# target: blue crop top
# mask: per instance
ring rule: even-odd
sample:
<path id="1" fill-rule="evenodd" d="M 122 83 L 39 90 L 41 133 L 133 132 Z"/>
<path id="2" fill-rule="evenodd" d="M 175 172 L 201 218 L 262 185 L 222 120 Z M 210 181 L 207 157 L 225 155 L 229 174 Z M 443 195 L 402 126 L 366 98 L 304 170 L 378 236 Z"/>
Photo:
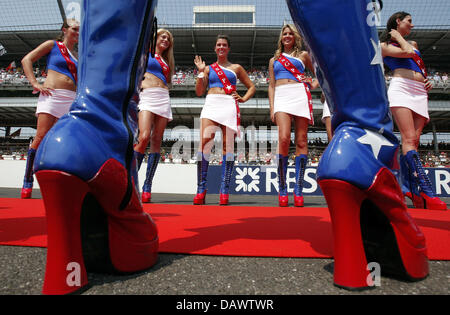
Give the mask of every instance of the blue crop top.
<path id="1" fill-rule="evenodd" d="M 273 65 L 273 69 L 275 78 L 275 80 L 284 79 L 288 79 L 295 80 L 297 81 L 296 77 L 288 70 L 277 60 L 275 60 Z M 287 54 L 283 53 L 284 56 L 303 74 L 305 71 L 305 67 L 301 59 L 293 57 Z"/>
<path id="2" fill-rule="evenodd" d="M 388 56 L 387 56 L 383 58 L 384 63 L 388 66 L 390 70 L 394 71 L 396 69 L 400 68 L 409 69 L 415 71 L 419 73 L 423 73 L 419 67 L 416 63 L 412 58 L 400 58 Z M 415 49 L 414 50 L 421 58 L 421 55 L 419 51 Z"/>
<path id="3" fill-rule="evenodd" d="M 62 54 L 58 46 L 55 41 L 52 49 L 48 55 L 47 56 L 47 68 L 48 70 L 52 70 L 65 75 L 72 79 L 76 84 L 75 79 L 68 68 L 67 63 Z M 74 62 L 75 66 L 78 67 L 78 60 L 74 58 L 68 49 L 69 53 L 69 57 L 72 62 Z"/>
<path id="4" fill-rule="evenodd" d="M 224 86 L 220 80 L 217 74 L 211 66 L 209 66 L 209 88 L 217 87 L 222 88 L 224 88 Z M 229 69 L 220 66 L 222 70 L 223 69 L 226 76 L 230 82 L 231 84 L 235 86 L 237 81 L 237 77 L 235 72 Z"/>
<path id="5" fill-rule="evenodd" d="M 163 72 L 163 70 L 160 64 L 156 58 L 152 58 L 150 54 L 149 56 L 146 71 L 147 72 L 154 75 L 158 78 L 163 81 L 165 85 L 169 85 L 168 84 L 167 80 Z M 164 60 L 160 59 L 164 62 L 165 64 Z M 167 63 L 166 64 L 168 67 Z"/>

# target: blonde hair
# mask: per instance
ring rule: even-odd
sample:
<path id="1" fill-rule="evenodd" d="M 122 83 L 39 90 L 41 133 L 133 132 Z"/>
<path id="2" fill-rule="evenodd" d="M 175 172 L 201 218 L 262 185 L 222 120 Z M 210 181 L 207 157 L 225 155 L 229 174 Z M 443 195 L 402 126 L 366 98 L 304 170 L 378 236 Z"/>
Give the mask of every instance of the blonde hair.
<path id="1" fill-rule="evenodd" d="M 174 44 L 174 40 L 173 36 L 169 30 L 165 29 L 162 28 L 157 30 L 157 37 L 164 33 L 167 33 L 169 37 L 170 43 L 170 45 L 162 54 L 163 59 L 168 63 L 170 70 L 170 75 L 168 79 L 168 83 L 170 84 L 173 76 L 175 72 L 175 63 L 173 50 Z"/>
<path id="2" fill-rule="evenodd" d="M 287 24 L 282 27 L 279 37 L 277 45 L 277 50 L 276 50 L 274 55 L 274 59 L 277 60 L 284 51 L 284 47 L 282 43 L 282 41 L 283 33 L 286 28 L 290 28 L 290 29 L 294 34 L 294 40 L 295 38 L 294 45 L 294 50 L 292 54 L 294 56 L 298 56 L 302 50 L 302 39 L 296 27 L 292 24 Z"/>

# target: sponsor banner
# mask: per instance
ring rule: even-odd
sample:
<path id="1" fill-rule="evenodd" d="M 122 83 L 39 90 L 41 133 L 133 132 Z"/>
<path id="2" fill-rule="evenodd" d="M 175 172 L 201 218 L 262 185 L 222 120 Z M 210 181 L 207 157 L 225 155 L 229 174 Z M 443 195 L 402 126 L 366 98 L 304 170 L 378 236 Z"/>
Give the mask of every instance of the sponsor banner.
<path id="1" fill-rule="evenodd" d="M 277 168 L 275 165 L 261 166 L 235 165 L 232 175 L 230 185 L 230 194 L 270 195 L 278 195 Z M 444 168 L 427 168 L 426 171 L 430 179 L 437 196 L 442 197 L 450 197 L 450 169 Z M 317 182 L 316 177 L 317 167 L 309 167 L 305 170 L 303 194 L 306 195 L 323 195 L 323 194 Z M 221 166 L 211 165 L 208 172 L 208 193 L 217 194 L 219 193 L 221 177 Z M 287 176 L 288 192 L 293 193 L 295 181 L 295 167 L 288 167 Z"/>

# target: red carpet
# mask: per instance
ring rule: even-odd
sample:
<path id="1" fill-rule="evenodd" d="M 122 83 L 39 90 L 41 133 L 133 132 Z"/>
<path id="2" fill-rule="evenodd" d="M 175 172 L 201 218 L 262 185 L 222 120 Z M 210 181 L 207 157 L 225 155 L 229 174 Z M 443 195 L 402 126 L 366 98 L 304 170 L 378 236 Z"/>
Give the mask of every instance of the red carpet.
<path id="1" fill-rule="evenodd" d="M 160 252 L 212 255 L 275 257 L 307 257 L 328 258 L 332 257 L 332 242 L 331 225 L 327 208 L 299 208 L 219 206 L 168 205 L 162 204 L 145 204 L 145 210 L 150 213 L 158 226 L 160 241 Z M 47 242 L 45 212 L 42 199 L 23 200 L 19 199 L 0 199 L 0 245 L 34 246 L 45 247 Z M 429 260 L 450 260 L 450 211 L 434 211 L 410 208 L 409 212 L 426 236 Z"/>

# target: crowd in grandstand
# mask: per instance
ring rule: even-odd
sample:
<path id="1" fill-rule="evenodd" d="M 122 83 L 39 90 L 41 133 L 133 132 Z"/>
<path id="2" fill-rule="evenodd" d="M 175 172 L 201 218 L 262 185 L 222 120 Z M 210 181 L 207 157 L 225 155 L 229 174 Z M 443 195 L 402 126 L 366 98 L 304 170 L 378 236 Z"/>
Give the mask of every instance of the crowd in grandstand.
<path id="1" fill-rule="evenodd" d="M 8 70 L 4 68 L 0 68 L 0 84 L 15 85 L 30 85 L 21 68 L 16 68 Z M 177 67 L 172 81 L 174 85 L 193 85 L 195 82 L 195 77 L 197 74 L 193 67 Z M 435 70 L 429 70 L 428 78 L 432 83 L 434 87 L 446 89 L 450 87 L 450 82 L 448 79 L 448 74 L 449 73 Z M 257 69 L 255 68 L 247 71 L 250 78 L 256 86 L 265 85 L 269 83 L 269 76 L 266 68 Z M 38 81 L 44 81 L 46 76 L 45 69 L 35 68 L 35 74 Z M 386 72 L 385 77 L 388 85 L 392 77 L 390 72 Z"/>
<path id="2" fill-rule="evenodd" d="M 425 167 L 450 167 L 450 143 L 442 142 L 437 145 L 441 152 L 438 154 L 434 153 L 434 144 L 420 145 L 419 150 L 422 162 Z M 259 150 L 250 150 L 247 142 L 245 154 L 239 152 L 236 156 L 236 165 L 275 165 L 276 161 L 276 154 L 270 151 L 271 144 L 267 144 L 267 151 Z M 193 154 L 194 150 L 191 150 L 192 155 L 175 152 L 172 152 L 172 146 L 179 140 L 166 140 L 162 142 L 161 156 L 160 158 L 162 163 L 184 164 L 194 164 L 196 161 Z M 327 144 L 319 138 L 309 141 L 308 145 L 310 149 L 308 155 L 308 166 L 317 166 L 321 156 Z M 21 146 L 12 149 L 0 148 L 0 160 L 26 160 L 26 146 Z M 220 152 L 211 154 L 211 164 L 216 165 L 220 165 L 222 161 L 222 156 Z M 289 160 L 289 165 L 294 165 L 294 155 L 292 154 Z"/>
<path id="3" fill-rule="evenodd" d="M 31 85 L 23 72 L 24 71 L 20 68 L 16 68 L 8 70 L 4 68 L 0 68 L 0 84 L 9 85 Z M 46 77 L 46 73 L 45 69 L 35 68 L 34 73 L 37 79 L 40 83 L 43 83 Z"/>
<path id="4" fill-rule="evenodd" d="M 450 158 L 448 158 L 446 152 L 442 152 L 439 156 L 434 153 L 434 144 L 420 145 L 422 161 L 426 167 L 450 167 Z M 270 152 L 258 154 L 249 154 L 247 149 L 245 155 L 240 153 L 237 157 L 237 164 L 264 165 L 271 165 L 275 163 L 275 154 Z M 24 74 L 21 68 L 8 69 L 0 68 L 0 84 L 17 85 L 30 85 Z M 163 144 L 161 159 L 162 163 L 194 163 L 194 158 L 171 153 L 171 145 L 177 140 L 169 141 L 165 140 Z M 196 72 L 193 67 L 178 67 L 173 77 L 173 85 L 189 85 L 194 84 L 195 80 Z M 309 165 L 316 166 L 326 145 L 319 139 L 310 142 Z M 431 70 L 427 78 L 433 82 L 433 86 L 445 89 L 449 87 L 448 73 L 439 71 Z M 260 69 L 252 69 L 248 71 L 249 78 L 256 84 L 268 84 L 269 76 L 266 68 Z M 26 152 L 20 148 L 16 151 L 6 150 L 0 150 L 0 159 L 26 159 Z M 37 79 L 43 82 L 46 76 L 46 70 L 35 67 L 35 74 Z M 212 156 L 212 164 L 220 164 L 222 159 L 222 155 L 218 154 Z M 450 144 L 443 142 L 439 144 L 439 150 L 447 151 L 450 150 Z M 388 84 L 391 79 L 390 72 L 386 72 L 385 77 Z M 293 164 L 292 156 L 288 163 Z"/>
<path id="5" fill-rule="evenodd" d="M 428 79 L 432 84 L 434 88 L 441 88 L 446 89 L 450 86 L 450 82 L 448 79 L 448 73 L 446 72 L 442 72 L 434 70 L 432 70 L 428 73 L 427 77 Z M 390 71 L 385 73 L 386 84 L 390 84 L 389 83 L 392 78 L 391 73 Z"/>
<path id="6" fill-rule="evenodd" d="M 236 165 L 276 165 L 276 153 L 269 151 L 261 153 L 257 151 L 253 152 L 246 150 L 245 153 L 239 151 L 236 157 Z M 425 167 L 450 167 L 450 158 L 447 153 L 447 151 L 443 151 L 436 155 L 431 149 L 425 150 L 426 146 L 421 146 L 421 152 L 420 150 L 421 159 Z M 195 156 L 185 155 L 181 153 L 172 153 L 170 148 L 163 148 L 161 154 L 161 162 L 165 163 L 184 164 L 195 164 Z M 318 166 L 319 161 L 324 149 L 319 147 L 314 148 L 313 142 L 309 142 L 310 148 L 308 155 L 308 166 Z M 216 153 L 212 153 L 210 157 L 210 164 L 216 165 L 220 165 L 222 161 L 222 156 L 220 152 Z M 295 155 L 292 153 L 289 159 L 289 165 L 293 167 L 294 163 Z M 448 144 L 444 143 L 441 143 L 438 148 L 443 150 L 448 149 Z"/>

